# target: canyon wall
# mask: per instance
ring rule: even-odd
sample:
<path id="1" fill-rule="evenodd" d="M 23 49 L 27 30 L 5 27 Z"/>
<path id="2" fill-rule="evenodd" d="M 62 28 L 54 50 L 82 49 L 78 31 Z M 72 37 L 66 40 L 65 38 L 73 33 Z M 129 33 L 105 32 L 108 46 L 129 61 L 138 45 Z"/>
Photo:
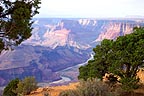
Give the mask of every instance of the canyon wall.
<path id="1" fill-rule="evenodd" d="M 47 81 L 48 82 L 60 79 L 60 77 L 58 73 L 57 72 L 68 67 L 76 65 L 84 62 L 89 58 L 91 53 L 92 53 L 92 48 L 96 46 L 101 41 L 104 39 L 115 39 L 119 36 L 122 36 L 131 33 L 133 29 L 133 27 L 139 26 L 143 26 L 144 25 L 143 20 L 108 20 L 86 19 L 59 19 L 53 18 L 55 19 L 38 18 L 40 19 L 35 19 L 35 21 L 33 25 L 34 28 L 32 32 L 32 36 L 27 40 L 23 42 L 20 46 L 16 48 L 12 51 L 7 52 L 3 52 L 0 56 L 0 85 L 4 85 L 6 84 L 11 80 L 15 78 L 19 78 L 22 79 L 27 76 L 35 76 L 38 82 L 43 82 Z"/>

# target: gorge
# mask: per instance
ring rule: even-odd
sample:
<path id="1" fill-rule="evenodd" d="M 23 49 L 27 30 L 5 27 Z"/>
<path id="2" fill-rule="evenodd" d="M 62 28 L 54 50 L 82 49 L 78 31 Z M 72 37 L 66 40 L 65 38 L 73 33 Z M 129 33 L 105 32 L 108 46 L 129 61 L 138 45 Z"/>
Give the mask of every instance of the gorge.
<path id="1" fill-rule="evenodd" d="M 131 33 L 134 27 L 144 26 L 144 20 L 140 19 L 84 19 L 78 18 L 80 19 L 66 18 L 35 18 L 35 21 L 33 25 L 34 28 L 32 32 L 32 36 L 27 40 L 23 42 L 20 46 L 16 47 L 13 51 L 3 51 L 1 55 L 0 56 L 0 86 L 6 85 L 9 81 L 15 78 L 19 78 L 22 79 L 25 77 L 30 76 L 34 76 L 38 82 L 50 82 L 54 81 L 59 80 L 61 79 L 60 75 L 58 72 L 72 66 L 77 66 L 75 65 L 80 64 L 87 61 L 87 59 L 91 57 L 92 50 L 98 43 L 104 39 L 115 39 L 119 36 L 122 36 Z"/>

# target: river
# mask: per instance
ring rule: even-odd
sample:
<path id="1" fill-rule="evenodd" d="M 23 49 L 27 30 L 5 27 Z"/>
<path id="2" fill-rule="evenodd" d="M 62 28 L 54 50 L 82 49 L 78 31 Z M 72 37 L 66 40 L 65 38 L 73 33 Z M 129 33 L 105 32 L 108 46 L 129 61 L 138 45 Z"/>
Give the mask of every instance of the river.
<path id="1" fill-rule="evenodd" d="M 46 82 L 38 83 L 38 86 L 43 87 L 49 86 L 52 85 L 57 85 L 66 84 L 72 81 L 77 81 L 77 77 L 79 73 L 78 67 L 79 68 L 81 66 L 83 66 L 87 64 L 89 60 L 92 60 L 93 59 L 93 55 L 92 53 L 90 57 L 86 62 L 78 64 L 74 66 L 69 67 L 65 69 L 61 70 L 57 72 L 56 73 L 60 75 L 61 79 L 56 81 L 50 82 Z M 74 76 L 71 75 L 72 73 L 73 75 Z"/>
<path id="2" fill-rule="evenodd" d="M 73 80 L 71 76 L 68 74 L 65 73 L 70 73 L 68 72 L 74 70 L 72 71 L 77 73 L 75 74 L 75 78 L 77 78 L 77 76 L 79 73 L 78 68 L 81 66 L 83 66 L 87 64 L 89 60 L 92 60 L 93 59 L 93 55 L 92 53 L 90 57 L 86 62 L 78 64 L 74 66 L 69 67 L 65 69 L 58 71 L 57 73 L 61 75 L 59 76 L 63 79 L 55 81 L 54 81 L 49 84 L 60 84 L 69 82 Z M 76 71 L 77 71 L 78 72 L 76 72 Z"/>

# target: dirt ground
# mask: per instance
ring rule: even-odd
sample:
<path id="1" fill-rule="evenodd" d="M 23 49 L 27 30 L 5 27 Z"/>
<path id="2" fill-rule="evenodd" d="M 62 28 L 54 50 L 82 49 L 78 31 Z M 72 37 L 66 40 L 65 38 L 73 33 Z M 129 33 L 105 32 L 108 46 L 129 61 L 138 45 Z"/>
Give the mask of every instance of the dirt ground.
<path id="1" fill-rule="evenodd" d="M 76 87 L 78 84 L 78 82 L 74 83 L 71 83 L 68 85 L 56 86 L 52 87 L 40 88 L 39 88 L 35 91 L 30 93 L 32 94 L 26 96 L 45 96 L 43 95 L 49 93 L 49 95 L 47 96 L 51 95 L 49 96 L 58 96 L 61 91 L 72 89 L 76 89 Z"/>

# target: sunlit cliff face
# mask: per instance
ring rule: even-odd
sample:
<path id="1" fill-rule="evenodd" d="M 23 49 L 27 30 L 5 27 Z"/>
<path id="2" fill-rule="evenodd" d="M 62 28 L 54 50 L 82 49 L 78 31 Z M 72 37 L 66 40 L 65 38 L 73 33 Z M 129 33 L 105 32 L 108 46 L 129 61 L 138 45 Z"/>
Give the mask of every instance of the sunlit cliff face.
<path id="1" fill-rule="evenodd" d="M 39 45 L 42 46 L 50 47 L 50 48 L 54 49 L 58 46 L 64 46 L 66 45 L 76 47 L 80 49 L 86 49 L 92 47 L 94 42 L 101 41 L 104 39 L 115 39 L 119 36 L 122 36 L 130 33 L 133 31 L 133 27 L 139 26 L 142 25 L 142 20 L 141 22 L 136 20 L 105 20 L 87 19 L 76 19 L 72 20 L 64 19 L 65 20 L 60 20 L 55 22 L 55 24 L 51 24 L 50 22 L 46 22 L 43 24 L 39 24 L 40 20 L 38 20 L 33 24 L 37 25 L 36 24 L 39 26 L 34 27 L 32 34 L 34 34 L 25 42 L 26 46 L 28 44 L 35 46 Z"/>
<path id="2" fill-rule="evenodd" d="M 124 35 L 129 34 L 133 31 L 133 27 L 137 26 L 139 25 L 128 23 L 123 24 L 125 23 L 117 23 L 111 22 L 105 26 L 103 31 L 96 40 L 97 41 L 102 41 L 104 39 L 115 39 L 119 36 L 123 36 Z"/>
<path id="3" fill-rule="evenodd" d="M 64 28 L 62 29 L 51 32 L 46 32 L 43 37 L 44 39 L 44 41 L 40 43 L 42 44 L 40 45 L 54 46 L 51 48 L 55 48 L 57 46 L 62 46 L 66 45 L 67 39 L 68 39 L 68 35 L 70 31 L 71 30 L 68 30 Z"/>
<path id="4" fill-rule="evenodd" d="M 71 31 L 63 27 L 63 23 L 64 22 L 60 23 L 57 25 L 51 26 L 53 25 L 45 25 L 44 28 L 45 26 L 47 30 L 44 32 L 43 36 L 40 37 L 38 34 L 39 29 L 40 30 L 39 28 L 35 28 L 33 31 L 33 35 L 25 42 L 31 43 L 36 46 L 36 45 L 47 46 L 53 48 L 53 49 L 58 46 L 65 46 L 68 38 L 68 36 L 69 32 Z M 41 39 L 42 37 L 42 41 Z M 57 28 L 59 29 L 56 29 Z"/>

